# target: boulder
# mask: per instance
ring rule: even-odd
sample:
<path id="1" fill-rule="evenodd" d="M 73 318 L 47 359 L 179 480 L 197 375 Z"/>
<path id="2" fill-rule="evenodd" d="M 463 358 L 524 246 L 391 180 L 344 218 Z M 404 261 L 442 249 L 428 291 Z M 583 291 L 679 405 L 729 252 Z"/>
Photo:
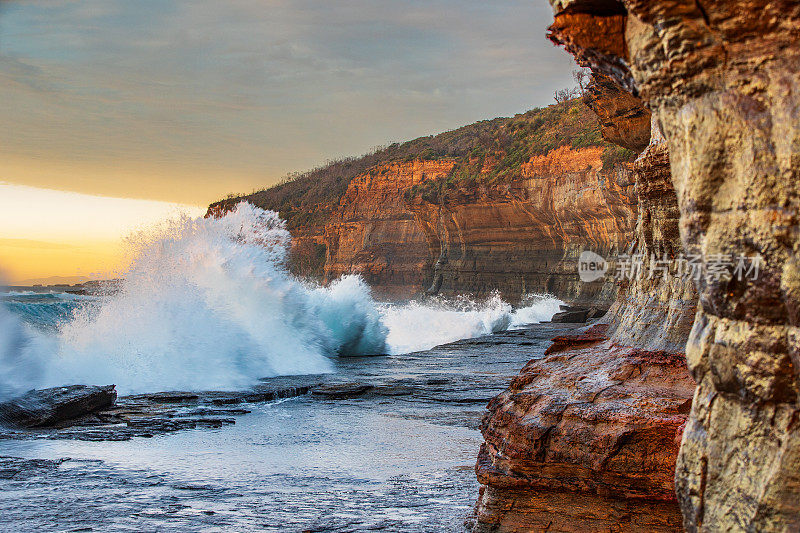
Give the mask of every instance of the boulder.
<path id="1" fill-rule="evenodd" d="M 557 313 L 551 318 L 551 322 L 558 323 L 584 323 L 588 320 L 589 310 L 584 309 L 582 310 L 564 311 Z"/>
<path id="2" fill-rule="evenodd" d="M 114 385 L 102 386 L 72 385 L 68 386 L 37 390 L 32 390 L 19 397 L 0 403 L 0 424 L 15 427 L 48 427 L 89 414 L 111 406 L 115 403 L 117 395 Z"/>

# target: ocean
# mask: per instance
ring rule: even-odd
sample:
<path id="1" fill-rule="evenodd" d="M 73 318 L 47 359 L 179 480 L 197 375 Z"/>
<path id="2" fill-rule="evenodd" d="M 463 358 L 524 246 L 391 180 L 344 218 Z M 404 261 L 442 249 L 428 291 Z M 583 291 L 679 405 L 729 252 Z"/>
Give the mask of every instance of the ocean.
<path id="1" fill-rule="evenodd" d="M 496 296 L 482 301 L 433 299 L 389 304 L 373 300 L 368 286 L 357 276 L 347 276 L 325 287 L 294 278 L 283 266 L 290 237 L 278 215 L 243 205 L 223 219 L 183 219 L 172 221 L 133 238 L 134 260 L 119 287 L 109 294 L 86 295 L 25 291 L 5 292 L 0 300 L 0 397 L 6 398 L 30 389 L 77 383 L 116 386 L 121 395 L 165 391 L 243 390 L 265 377 L 322 374 L 339 383 L 366 383 L 384 392 L 356 398 L 324 399 L 308 395 L 253 406 L 230 427 L 191 430 L 122 442 L 36 439 L 0 440 L 1 472 L 16 472 L 0 479 L 0 530 L 42 530 L 297 531 L 463 531 L 478 493 L 474 465 L 481 439 L 478 429 L 487 400 L 507 387 L 512 376 L 554 336 L 546 325 L 534 330 L 525 325 L 549 320 L 561 302 L 546 296 L 532 296 L 516 310 Z"/>

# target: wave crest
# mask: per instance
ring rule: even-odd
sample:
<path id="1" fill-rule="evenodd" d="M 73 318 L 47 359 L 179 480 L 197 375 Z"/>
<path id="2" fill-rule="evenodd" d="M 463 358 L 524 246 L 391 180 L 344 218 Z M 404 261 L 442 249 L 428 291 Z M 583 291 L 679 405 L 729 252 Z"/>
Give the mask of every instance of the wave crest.
<path id="1" fill-rule="evenodd" d="M 123 392 L 175 389 L 230 389 L 252 385 L 257 378 L 281 375 L 326 373 L 333 370 L 328 356 L 340 353 L 367 354 L 383 353 L 386 332 L 366 284 L 357 277 L 347 277 L 325 288 L 299 282 L 287 272 L 283 264 L 291 237 L 279 215 L 243 203 L 225 217 L 201 219 L 180 218 L 133 237 L 130 242 L 137 253 L 117 293 L 102 299 L 99 305 L 83 307 L 61 330 L 62 347 L 55 371 L 61 381 L 117 383 Z"/>

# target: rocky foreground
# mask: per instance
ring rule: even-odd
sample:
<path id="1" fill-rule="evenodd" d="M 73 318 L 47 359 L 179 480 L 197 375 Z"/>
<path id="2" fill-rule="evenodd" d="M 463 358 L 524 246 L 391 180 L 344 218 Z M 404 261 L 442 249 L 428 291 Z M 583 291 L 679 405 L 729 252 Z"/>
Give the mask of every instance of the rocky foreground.
<path id="1" fill-rule="evenodd" d="M 323 385 L 320 376 L 299 376 L 290 378 L 272 378 L 250 390 L 238 392 L 166 392 L 118 397 L 114 386 L 98 386 L 76 385 L 31 391 L 20 397 L 0 403 L 0 439 L 28 439 L 32 438 L 69 439 L 96 441 L 115 441 L 128 440 L 134 437 L 149 437 L 186 429 L 205 428 L 216 428 L 235 423 L 235 416 L 249 413 L 247 405 L 304 395 L 313 390 L 323 396 L 332 387 Z"/>
<path id="2" fill-rule="evenodd" d="M 689 415 L 694 383 L 686 370 L 684 354 L 661 351 L 650 351 L 614 345 L 605 335 L 605 324 L 578 335 L 556 337 L 545 358 L 530 361 L 512 382 L 509 389 L 491 401 L 481 428 L 485 441 L 481 448 L 476 469 L 482 487 L 478 505 L 478 532 L 501 531 L 680 531 L 681 517 L 675 495 L 673 474 L 683 428 Z"/>
<path id="3" fill-rule="evenodd" d="M 400 356 L 346 357 L 337 359 L 338 372 L 333 374 L 266 378 L 250 389 L 241 391 L 176 391 L 118 396 L 114 386 L 75 385 L 31 391 L 17 398 L 0 403 L 0 439 L 70 439 L 92 441 L 123 441 L 138 437 L 151 437 L 188 429 L 218 428 L 236 423 L 236 418 L 257 409 L 259 405 L 284 399 L 302 397 L 311 402 L 338 402 L 344 400 L 358 400 L 443 406 L 454 411 L 452 415 L 444 416 L 442 423 L 478 427 L 483 406 L 504 388 L 511 377 L 528 358 L 541 356 L 552 337 L 575 330 L 576 324 L 540 324 L 529 330 L 510 331 L 441 346 L 425 352 Z M 442 360 L 448 361 L 446 374 L 438 368 Z"/>
<path id="4" fill-rule="evenodd" d="M 542 356 L 551 339 L 574 332 L 575 324 L 542 324 L 531 328 L 467 340 L 417 353 L 393 356 L 336 358 L 336 374 L 262 381 L 254 391 L 286 390 L 291 387 L 312 386 L 306 394 L 262 403 L 251 391 L 202 393 L 190 392 L 118 397 L 115 408 L 102 408 L 94 416 L 55 427 L 6 428 L 0 450 L 0 484 L 0 531 L 210 531 L 334 532 L 371 531 L 418 533 L 463 532 L 465 519 L 470 519 L 478 487 L 473 464 L 480 442 L 479 424 L 489 399 L 501 393 L 526 361 Z M 205 420 L 230 419 L 220 427 L 207 427 Z M 115 441 L 87 442 L 81 439 L 119 438 Z M 99 424 L 97 415 L 109 419 Z"/>

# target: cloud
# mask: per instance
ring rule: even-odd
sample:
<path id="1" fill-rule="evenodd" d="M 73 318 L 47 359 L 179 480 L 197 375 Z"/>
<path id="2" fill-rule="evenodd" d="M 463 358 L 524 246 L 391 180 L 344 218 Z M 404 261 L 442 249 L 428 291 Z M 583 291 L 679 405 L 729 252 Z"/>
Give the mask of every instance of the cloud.
<path id="1" fill-rule="evenodd" d="M 58 172 L 61 187 L 86 192 L 156 198 L 180 201 L 212 200 L 234 186 L 248 188 L 267 185 L 288 171 L 306 168 L 331 157 L 361 153 L 373 145 L 435 133 L 477 120 L 516 113 L 551 102 L 553 90 L 569 84 L 570 59 L 544 39 L 544 28 L 551 17 L 546 3 L 527 0 L 339 0 L 233 0 L 222 2 L 207 0 L 86 0 L 10 2 L 0 16 L 0 121 L 15 126 L 0 131 L 4 155 L 31 165 L 93 168 L 68 179 L 69 171 Z M 0 164 L 0 179 L 50 187 L 57 184 L 32 172 L 14 176 Z M 115 176 L 141 174 L 142 184 L 169 179 L 171 187 L 144 187 L 134 178 L 104 179 L 102 169 Z"/>

